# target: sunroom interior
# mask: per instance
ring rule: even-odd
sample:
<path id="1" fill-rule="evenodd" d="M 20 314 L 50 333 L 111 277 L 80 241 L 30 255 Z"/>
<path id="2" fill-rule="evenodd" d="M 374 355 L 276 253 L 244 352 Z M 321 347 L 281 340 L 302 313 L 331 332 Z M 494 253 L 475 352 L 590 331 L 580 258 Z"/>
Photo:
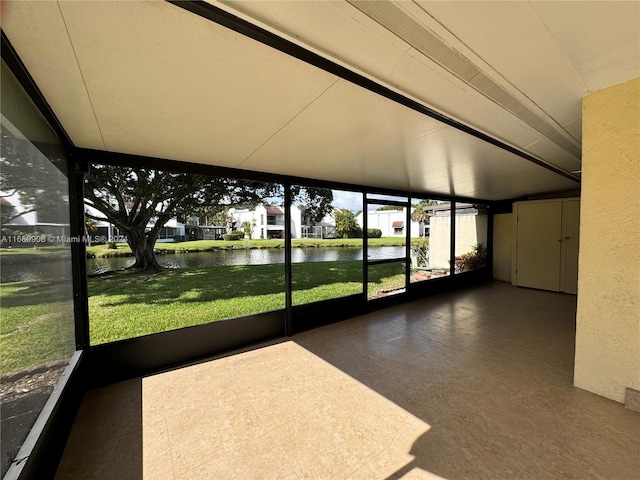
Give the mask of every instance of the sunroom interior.
<path id="1" fill-rule="evenodd" d="M 276 347 L 278 360 L 311 369 L 315 385 L 332 375 L 322 360 L 396 404 L 392 416 L 410 404 L 375 382 L 394 372 L 361 371 L 331 348 L 371 339 L 379 349 L 397 340 L 402 316 L 406 363 L 426 353 L 433 341 L 439 355 L 461 354 L 456 340 L 428 339 L 420 328 L 450 328 L 471 337 L 470 330 L 510 320 L 501 307 L 540 309 L 528 321 L 529 334 L 555 314 L 564 319 L 523 349 L 544 349 L 559 334 L 571 374 L 561 387 L 597 398 L 573 405 L 592 413 L 592 401 L 614 417 L 601 456 L 622 447 L 615 478 L 630 478 L 640 465 L 640 316 L 640 6 L 637 2 L 225 1 L 96 1 L 2 1 L 2 249 L 2 478 L 109 478 L 109 472 L 77 470 L 72 427 L 99 390 L 151 378 L 221 357 L 227 367 L 248 357 L 259 368 L 273 360 L 265 346 Z M 248 275 L 244 259 L 236 275 L 187 281 L 170 268 L 139 283 L 139 294 L 122 293 L 121 278 L 95 276 L 89 264 L 91 226 L 85 217 L 92 174 L 103 171 L 153 171 L 177 176 L 266 185 L 263 202 L 279 196 L 281 226 L 274 213 L 252 219 L 258 236 L 279 244 L 281 256 Z M 315 263 L 297 249 L 293 217 L 300 190 L 332 191 L 333 207 L 362 211 L 360 257 L 355 271 L 335 259 L 319 263 L 323 280 L 342 286 L 320 298 L 306 292 L 324 286 L 311 280 Z M 285 454 L 276 464 L 290 464 L 292 478 L 480 478 L 489 470 L 450 470 L 409 443 L 392 468 L 376 462 L 386 447 L 375 447 L 342 469 L 315 470 L 287 450 L 285 434 L 275 428 L 266 434 Z M 143 451 L 128 474 L 138 478 L 227 478 L 211 465 L 173 459 L 173 467 L 143 465 Z M 391 234 L 403 240 L 392 254 L 376 256 L 378 245 L 367 233 L 387 210 Z M 201 310 L 187 295 L 228 300 L 242 296 L 244 304 L 219 314 Z M 117 331 L 115 317 L 125 310 L 132 317 L 147 319 L 133 333 Z M 540 478 L 540 472 L 518 464 L 515 470 L 491 470 L 499 478 Z M 228 472 L 256 479 L 242 464 L 252 454 L 239 448 Z M 448 437 L 443 441 L 473 464 L 490 449 L 475 453 Z M 474 244 L 485 251 L 482 261 L 469 269 L 461 263 Z M 421 237 L 430 237 L 430 262 L 416 260 Z M 444 326 L 447 307 L 452 319 L 475 305 L 462 324 Z M 524 335 L 504 325 L 504 346 Z M 416 406 L 411 427 L 428 437 Z M 27 275 L 10 276 L 22 257 Z M 411 218 L 416 204 L 431 222 Z M 543 471 L 551 477 L 568 471 L 557 465 Z M 389 271 L 397 284 L 375 283 Z M 572 409 L 572 398 L 559 397 L 563 411 Z M 562 462 L 542 451 L 540 463 Z M 203 367 L 215 385 L 218 369 Z M 28 225 L 33 212 L 48 220 Z M 179 322 L 158 322 L 165 311 Z M 51 373 L 44 386 L 28 386 Z M 298 416 L 293 405 L 282 421 Z M 169 293 L 183 284 L 180 300 Z M 55 250 L 56 267 L 44 257 Z M 468 225 L 473 225 L 473 241 L 466 241 Z M 276 285 L 256 301 L 253 294 Z M 549 284 L 538 279 L 553 270 Z"/>

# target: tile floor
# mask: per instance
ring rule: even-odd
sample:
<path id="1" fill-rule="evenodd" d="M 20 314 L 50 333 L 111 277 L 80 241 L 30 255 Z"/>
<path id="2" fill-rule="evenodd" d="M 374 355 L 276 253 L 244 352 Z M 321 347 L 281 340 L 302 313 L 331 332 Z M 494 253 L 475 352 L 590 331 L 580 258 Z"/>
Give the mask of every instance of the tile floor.
<path id="1" fill-rule="evenodd" d="M 255 350 L 87 392 L 55 478 L 62 479 L 243 479 L 475 479 L 640 479 L 640 416 L 620 404 L 572 387 L 575 304 L 574 296 L 516 288 L 498 282 L 460 292 L 450 293 L 399 306 L 312 331 Z"/>

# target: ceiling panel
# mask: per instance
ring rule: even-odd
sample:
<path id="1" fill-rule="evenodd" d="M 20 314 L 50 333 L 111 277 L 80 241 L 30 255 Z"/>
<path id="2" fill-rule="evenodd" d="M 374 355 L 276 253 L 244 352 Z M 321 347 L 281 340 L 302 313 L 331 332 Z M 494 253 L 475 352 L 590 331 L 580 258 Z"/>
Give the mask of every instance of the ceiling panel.
<path id="1" fill-rule="evenodd" d="M 572 189 L 577 187 L 576 183 L 493 145 L 484 142 L 480 142 L 464 133 L 452 128 L 448 127 L 420 138 L 405 146 L 405 157 L 410 167 L 409 174 L 412 189 L 427 190 L 442 193 L 495 200 L 503 198 L 512 198 L 529 194 Z"/>
<path id="2" fill-rule="evenodd" d="M 540 138 L 541 134 L 503 108 L 455 77 L 446 74 L 444 69 L 414 50 L 409 50 L 387 75 L 388 82 L 397 84 L 402 83 L 404 91 L 416 98 L 429 98 L 431 106 L 437 110 L 445 112 L 449 116 L 471 125 L 482 125 L 479 130 L 513 145 L 520 146 L 528 145 Z M 505 135 L 500 135 L 495 132 L 509 132 Z"/>
<path id="3" fill-rule="evenodd" d="M 544 37 L 546 47 L 544 53 L 539 55 L 545 68 L 535 70 L 540 63 L 529 65 L 526 60 L 540 50 L 535 40 L 528 40 L 526 35 L 519 34 L 519 40 L 529 41 L 524 47 L 534 49 L 521 56 L 519 48 L 504 49 L 504 43 L 506 36 L 501 22 L 491 22 L 492 9 L 501 9 L 504 5 L 509 18 L 509 3 L 472 2 L 476 7 L 474 15 L 460 15 L 460 11 L 467 11 L 467 2 L 425 2 L 429 7 L 437 10 L 442 7 L 451 9 L 453 18 L 471 26 L 481 39 L 489 36 L 500 52 L 507 50 L 518 62 L 505 61 L 519 78 L 529 81 L 535 90 L 539 86 L 534 75 L 539 74 L 544 81 L 539 97 L 541 104 L 549 107 L 554 117 L 503 78 L 452 33 L 448 25 L 441 25 L 413 2 L 379 2 L 380 8 L 385 9 L 384 3 L 394 4 L 411 14 L 405 20 L 416 17 L 428 31 L 440 36 L 452 49 L 459 48 L 483 69 L 491 73 L 492 79 L 528 106 L 520 105 L 529 116 L 545 127 L 542 131 L 526 123 L 505 108 L 500 102 L 483 95 L 422 53 L 411 48 L 398 58 L 398 47 L 409 45 L 402 40 L 402 34 L 375 22 L 367 14 L 370 3 L 357 1 L 345 2 L 341 1 L 273 2 L 225 0 L 221 2 L 209 2 L 257 20 L 271 30 L 287 36 L 294 42 L 308 45 L 331 59 L 348 62 L 351 67 L 427 105 L 521 149 L 543 137 L 544 129 L 552 130 L 552 137 L 572 152 L 579 152 L 580 131 L 574 128 L 563 131 L 563 126 L 575 121 L 580 115 L 580 95 L 565 96 L 566 91 L 586 91 L 577 74 L 537 17 L 534 10 L 525 3 L 524 8 L 529 17 L 534 16 L 536 24 L 533 32 Z M 313 11 L 317 11 L 319 20 L 330 18 L 321 13 L 332 10 L 329 24 L 313 23 Z M 520 24 L 516 17 L 506 22 Z M 387 68 L 392 58 L 397 58 L 396 63 Z M 556 158 L 545 158 L 547 162 L 554 163 Z M 417 70 L 423 70 L 427 77 L 419 74 Z M 549 68 L 553 69 L 554 75 L 549 75 Z M 378 62 L 377 50 L 381 52 Z"/>
<path id="4" fill-rule="evenodd" d="M 534 103 L 560 125 L 576 118 L 580 113 L 581 99 L 587 92 L 586 85 L 555 41 L 529 2 L 436 2 L 417 0 L 421 8 L 443 25 L 470 50 L 502 77 L 516 94 L 524 95 L 524 99 Z M 505 48 L 505 39 L 509 39 L 509 43 L 518 48 Z M 465 15 L 460 15 L 461 10 L 465 10 Z"/>
<path id="5" fill-rule="evenodd" d="M 57 2 L 2 1 L 2 28 L 31 74 L 59 120 L 64 125 L 68 135 L 78 144 L 101 149 L 105 148 L 84 82 L 76 61 L 74 52 Z"/>
<path id="6" fill-rule="evenodd" d="M 531 2 L 532 6 L 559 47 L 576 69 L 590 91 L 594 91 L 640 77 L 640 1 L 618 1 L 564 2 Z"/>
<path id="7" fill-rule="evenodd" d="M 242 164 L 243 168 L 260 170 L 266 167 L 271 171 L 292 171 L 297 175 L 319 178 L 326 172 L 332 171 L 349 177 L 345 181 L 362 181 L 375 173 L 367 162 L 368 157 L 380 151 L 400 145 L 443 126 L 441 123 L 346 81 L 340 80 L 312 105 L 298 116 Z M 390 183 L 396 188 L 406 180 L 401 164 L 393 169 L 387 168 L 382 177 L 375 180 Z"/>
<path id="8" fill-rule="evenodd" d="M 259 22 L 263 26 L 288 35 L 292 40 L 303 39 L 304 45 L 320 52 L 331 55 L 335 59 L 363 72 L 386 71 L 394 65 L 404 52 L 411 48 L 408 44 L 384 29 L 380 29 L 378 24 L 342 1 L 300 1 L 294 2 L 287 0 L 252 1 L 248 0 L 206 0 L 213 5 L 231 7 L 236 13 L 245 14 L 253 23 Z"/>
<path id="9" fill-rule="evenodd" d="M 65 2 L 61 4 L 69 31 L 108 150 L 180 159 L 226 166 L 236 166 L 334 82 L 336 77 L 165 2 L 124 2 L 114 7 L 112 2 Z"/>
<path id="10" fill-rule="evenodd" d="M 566 171 L 571 172 L 581 169 L 581 161 L 569 154 L 554 143 L 545 138 L 541 138 L 540 140 L 531 145 L 527 146 L 527 151 L 540 158 L 555 158 L 554 164 L 558 166 Z"/>
<path id="11" fill-rule="evenodd" d="M 6 30 L 30 70 L 77 146 L 370 186 L 436 194 L 457 195 L 494 200 L 575 188 L 578 184 L 522 158 L 262 44 L 163 1 L 127 2 L 63 2 L 11 4 L 18 11 Z M 335 48 L 348 41 L 349 27 L 355 24 L 353 41 L 344 51 L 343 62 L 364 52 L 362 68 L 373 68 L 375 53 L 381 51 L 379 67 L 389 82 L 416 98 L 430 96 L 435 107 L 459 119 L 473 119 L 485 132 L 508 131 L 503 140 L 515 145 L 528 145 L 544 159 L 572 168 L 578 160 L 547 145 L 539 133 L 455 77 L 448 77 L 443 69 L 344 3 L 311 2 L 293 7 L 282 1 L 262 8 L 285 30 L 289 24 L 278 15 L 288 9 L 297 26 L 310 26 L 309 41 L 324 39 L 322 28 L 312 25 L 315 19 L 332 39 L 325 44 Z M 253 8 L 263 3 L 246 4 Z"/>
<path id="12" fill-rule="evenodd" d="M 557 189 L 575 188 L 577 184 L 517 156 L 345 81 L 340 81 L 242 164 L 243 168 L 262 170 L 266 167 L 273 172 L 286 171 L 294 175 L 384 186 L 390 188 L 406 188 L 434 193 L 463 195 L 489 199 L 508 198 L 534 192 L 539 193 Z M 464 191 L 457 187 L 465 183 Z"/>

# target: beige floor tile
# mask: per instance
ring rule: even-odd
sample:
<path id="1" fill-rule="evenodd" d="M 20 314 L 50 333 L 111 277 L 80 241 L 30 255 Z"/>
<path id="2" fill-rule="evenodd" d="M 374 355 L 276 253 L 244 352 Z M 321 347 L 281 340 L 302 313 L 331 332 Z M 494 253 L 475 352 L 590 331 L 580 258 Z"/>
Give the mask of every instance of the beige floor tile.
<path id="1" fill-rule="evenodd" d="M 284 480 L 298 480 L 298 477 L 283 455 L 279 447 L 269 435 L 264 435 L 249 442 L 241 447 L 224 451 L 193 469 L 184 472 L 176 478 L 180 480 Z"/>
<path id="2" fill-rule="evenodd" d="M 400 450 L 392 448 L 387 448 L 365 465 L 349 476 L 347 480 L 386 480 L 390 479 L 401 480 L 445 480 L 438 476 L 423 470 L 415 465 L 413 456 Z"/>
<path id="3" fill-rule="evenodd" d="M 83 442 L 91 440 L 100 442 L 110 438 L 139 430 L 142 423 L 142 383 L 140 378 L 89 391 L 84 397 L 76 418 L 73 438 Z"/>
<path id="4" fill-rule="evenodd" d="M 226 368 L 231 378 L 232 386 L 236 392 L 240 392 L 244 389 L 267 385 L 279 379 L 301 374 L 300 369 L 303 365 L 301 356 L 305 349 L 293 342 L 287 342 L 269 346 L 223 359 Z"/>
<path id="5" fill-rule="evenodd" d="M 160 421 L 164 421 L 165 416 L 163 396 L 162 395 L 162 388 L 160 384 L 152 382 L 148 383 L 144 377 L 142 380 L 142 423 L 143 426 L 154 424 Z"/>
<path id="6" fill-rule="evenodd" d="M 301 479 L 343 479 L 366 463 L 385 448 L 384 439 L 379 438 L 366 426 L 341 409 L 328 405 L 311 412 L 271 431 L 270 435 L 274 438 Z"/>
<path id="7" fill-rule="evenodd" d="M 177 478 L 184 479 L 371 479 L 554 479 L 559 478 L 637 480 L 640 469 L 640 416 L 611 401 L 572 387 L 575 324 L 575 298 L 565 295 L 514 288 L 507 284 L 495 283 L 428 298 L 311 331 L 257 349 L 88 392 L 79 411 L 56 478 L 135 479 Z"/>
<path id="8" fill-rule="evenodd" d="M 234 401 L 237 397 L 235 392 L 231 387 L 231 381 L 227 372 L 223 370 L 209 378 L 203 374 L 197 374 L 192 370 L 185 372 L 184 376 L 175 376 L 169 381 L 163 381 L 161 389 L 165 415 L 170 416 L 178 415 L 191 410 L 203 410 L 214 409 L 219 405 Z"/>
<path id="9" fill-rule="evenodd" d="M 322 387 L 330 405 L 348 413 L 361 424 L 366 426 L 374 436 L 388 446 L 393 445 L 399 448 L 409 449 L 415 440 L 429 429 L 429 425 L 397 405 L 374 390 L 367 387 L 350 377 L 343 376 L 332 380 L 327 380 Z"/>
<path id="10" fill-rule="evenodd" d="M 272 429 L 323 405 L 325 401 L 322 391 L 312 380 L 304 381 L 298 381 L 287 378 L 279 378 L 267 385 L 251 388 L 242 391 L 239 395 L 251 405 L 267 430 Z"/>
<path id="11" fill-rule="evenodd" d="M 56 480 L 89 480 L 93 479 L 100 480 L 145 480 L 143 476 L 143 464 L 142 451 L 143 445 L 142 430 L 138 429 L 120 436 L 114 436 L 96 441 L 85 440 L 77 442 L 71 441 L 67 443 L 66 452 L 59 465 L 56 475 Z"/>
<path id="12" fill-rule="evenodd" d="M 174 473 L 171 450 L 166 422 L 162 420 L 154 424 L 149 424 L 145 426 L 142 432 L 142 466 L 143 480 L 170 480 L 175 478 Z"/>
<path id="13" fill-rule="evenodd" d="M 235 448 L 265 433 L 265 429 L 254 410 L 246 401 L 236 398 L 225 401 L 221 401 L 214 405 L 210 403 L 208 408 L 198 409 L 192 409 L 180 414 L 166 417 L 174 469 L 177 475 L 194 468 L 225 451 Z"/>

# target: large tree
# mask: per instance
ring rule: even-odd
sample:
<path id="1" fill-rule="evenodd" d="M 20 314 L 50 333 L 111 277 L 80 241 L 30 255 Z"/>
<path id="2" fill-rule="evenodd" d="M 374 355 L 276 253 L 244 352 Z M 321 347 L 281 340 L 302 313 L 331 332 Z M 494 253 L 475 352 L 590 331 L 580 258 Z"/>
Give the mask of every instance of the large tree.
<path id="1" fill-rule="evenodd" d="M 422 200 L 418 203 L 413 205 L 413 209 L 411 214 L 411 218 L 413 222 L 423 223 L 427 223 L 429 217 L 428 216 L 425 210 L 426 207 L 435 205 L 437 201 L 431 200 Z"/>
<path id="2" fill-rule="evenodd" d="M 58 223 L 63 224 L 68 222 L 68 210 L 64 207 L 69 195 L 67 180 L 63 173 L 56 167 L 57 163 L 64 164 L 64 162 L 52 155 L 51 159 L 46 156 L 25 138 L 14 134 L 14 130 L 9 128 L 2 124 L 0 128 L 0 196 L 1 200 L 0 217 L 2 225 L 13 222 L 17 218 L 36 211 L 38 223 Z M 16 197 L 20 202 L 15 202 Z"/>
<path id="3" fill-rule="evenodd" d="M 336 238 L 362 238 L 362 231 L 357 222 L 356 214 L 350 210 L 346 209 L 336 209 L 334 212 L 336 227 Z"/>
<path id="4" fill-rule="evenodd" d="M 240 179 L 158 171 L 153 169 L 99 165 L 93 165 L 86 181 L 85 194 L 85 203 L 98 210 L 104 217 L 87 212 L 89 218 L 108 221 L 117 227 L 126 238 L 135 258 L 134 268 L 159 271 L 161 267 L 156 260 L 154 248 L 159 232 L 171 218 L 185 218 L 197 212 L 208 211 L 212 216 L 225 212 L 230 206 L 247 205 L 256 205 L 269 198 L 282 197 L 282 185 Z M 329 210 L 332 197 L 331 190 L 323 189 L 303 189 L 296 191 L 296 197 L 302 197 L 306 203 L 305 207 L 320 215 L 325 215 Z"/>

